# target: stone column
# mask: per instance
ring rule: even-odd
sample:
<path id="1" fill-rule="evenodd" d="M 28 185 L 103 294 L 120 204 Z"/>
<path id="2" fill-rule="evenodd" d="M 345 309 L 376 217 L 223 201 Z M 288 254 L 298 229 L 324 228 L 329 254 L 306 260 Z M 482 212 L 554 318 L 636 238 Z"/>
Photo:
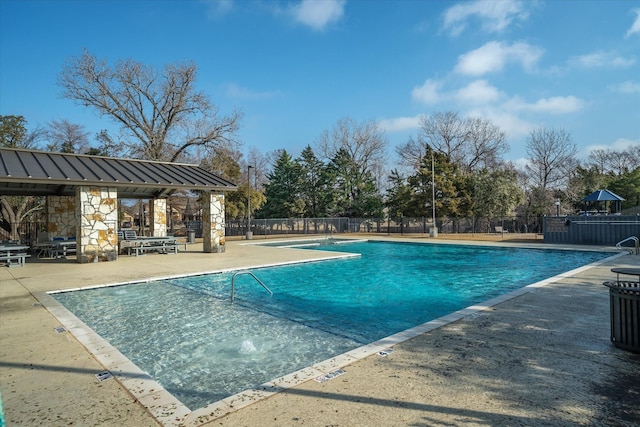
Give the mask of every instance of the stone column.
<path id="1" fill-rule="evenodd" d="M 151 236 L 158 237 L 163 237 L 167 236 L 167 219 L 166 214 L 167 204 L 167 200 L 163 198 L 164 199 L 154 199 L 149 203 L 150 215 L 151 225 L 150 223 L 151 231 Z"/>
<path id="2" fill-rule="evenodd" d="M 209 192 L 203 194 L 202 198 L 203 212 L 202 222 L 203 234 L 203 251 L 207 253 L 221 253 L 225 252 L 225 218 L 224 195 L 223 193 L 214 194 Z"/>
<path id="3" fill-rule="evenodd" d="M 80 186 L 76 189 L 77 210 L 80 221 L 78 228 L 77 256 L 80 263 L 85 263 L 117 260 L 118 248 L 117 228 L 118 218 L 117 188 Z"/>
<path id="4" fill-rule="evenodd" d="M 50 238 L 55 237 L 62 237 L 66 238 L 71 237 L 77 238 L 77 232 L 78 218 L 76 210 L 76 198 L 72 196 L 47 196 L 46 201 L 47 227 L 47 232 Z"/>

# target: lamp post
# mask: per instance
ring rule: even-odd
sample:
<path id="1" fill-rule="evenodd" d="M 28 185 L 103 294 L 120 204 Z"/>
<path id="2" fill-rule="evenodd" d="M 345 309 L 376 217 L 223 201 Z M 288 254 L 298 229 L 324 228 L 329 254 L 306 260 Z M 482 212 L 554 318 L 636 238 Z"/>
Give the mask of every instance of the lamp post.
<path id="1" fill-rule="evenodd" d="M 555 206 L 556 204 L 556 216 L 559 217 L 560 209 L 560 203 L 561 205 L 560 199 L 556 199 Z"/>
<path id="2" fill-rule="evenodd" d="M 432 148 L 431 154 L 431 158 L 432 162 L 431 161 L 432 183 L 432 222 L 433 226 L 430 233 L 430 237 L 437 237 L 438 233 L 436 222 L 435 199 L 435 178 L 434 157 L 434 153 Z"/>
<path id="3" fill-rule="evenodd" d="M 250 170 L 254 167 L 250 165 L 248 165 L 247 184 L 248 184 L 247 205 L 247 226 L 246 239 L 248 240 L 252 240 L 251 223 L 250 225 L 251 217 L 251 205 L 250 201 L 251 193 Z"/>

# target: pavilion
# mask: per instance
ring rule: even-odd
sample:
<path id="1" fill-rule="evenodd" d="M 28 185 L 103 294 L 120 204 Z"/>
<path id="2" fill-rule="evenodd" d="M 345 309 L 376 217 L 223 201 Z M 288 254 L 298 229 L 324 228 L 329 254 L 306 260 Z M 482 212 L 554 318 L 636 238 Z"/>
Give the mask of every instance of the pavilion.
<path id="1" fill-rule="evenodd" d="M 36 151 L 22 149 L 0 148 L 0 195 L 15 196 L 46 196 L 47 231 L 51 237 L 75 236 L 77 243 L 77 258 L 80 263 L 118 260 L 118 198 L 149 199 L 151 236 L 162 237 L 167 236 L 167 197 L 178 190 L 190 190 L 200 192 L 203 208 L 203 252 L 220 253 L 225 251 L 225 221 L 224 192 L 237 190 L 236 185 L 196 165 L 84 155 Z"/>

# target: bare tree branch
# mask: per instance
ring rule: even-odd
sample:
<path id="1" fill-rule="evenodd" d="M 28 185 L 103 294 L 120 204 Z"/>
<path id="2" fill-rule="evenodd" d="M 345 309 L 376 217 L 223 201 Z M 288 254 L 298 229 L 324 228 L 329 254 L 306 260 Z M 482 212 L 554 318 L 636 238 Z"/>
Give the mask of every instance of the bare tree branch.
<path id="1" fill-rule="evenodd" d="M 120 124 L 123 130 L 134 140 L 129 147 L 133 156 L 154 160 L 175 161 L 188 155 L 193 147 L 213 147 L 235 141 L 235 135 L 240 125 L 242 114 L 236 110 L 230 116 L 219 116 L 217 107 L 212 106 L 204 94 L 196 91 L 194 86 L 197 75 L 197 67 L 192 63 L 166 65 L 160 74 L 151 67 L 132 60 L 119 61 L 112 69 L 104 60 L 100 60 L 86 51 L 81 56 L 71 58 L 64 67 L 58 78 L 58 83 L 63 89 L 63 96 L 85 106 L 95 109 L 101 116 L 105 116 Z"/>

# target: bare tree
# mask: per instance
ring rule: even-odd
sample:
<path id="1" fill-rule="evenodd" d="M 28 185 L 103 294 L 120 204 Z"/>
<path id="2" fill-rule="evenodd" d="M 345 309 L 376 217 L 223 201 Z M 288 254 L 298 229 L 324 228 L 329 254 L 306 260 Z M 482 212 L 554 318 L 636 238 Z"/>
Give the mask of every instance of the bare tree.
<path id="1" fill-rule="evenodd" d="M 325 160 L 330 161 L 340 150 L 344 150 L 353 163 L 353 168 L 358 178 L 362 178 L 366 173 L 376 173 L 380 171 L 385 161 L 387 141 L 385 134 L 379 127 L 378 123 L 374 121 L 367 121 L 359 123 L 350 118 L 344 118 L 339 120 L 330 132 L 325 130 L 316 143 L 319 153 Z M 374 175 L 380 183 L 383 176 Z"/>
<path id="2" fill-rule="evenodd" d="M 621 175 L 640 166 L 640 146 L 635 147 L 631 146 L 626 150 L 621 151 L 607 150 L 609 172 L 617 175 Z"/>
<path id="3" fill-rule="evenodd" d="M 640 145 L 633 145 L 625 150 L 619 151 L 608 149 L 605 150 L 601 149 L 591 150 L 587 165 L 595 167 L 597 172 L 602 175 L 612 174 L 613 175 L 621 175 L 640 166 Z"/>
<path id="4" fill-rule="evenodd" d="M 595 149 L 589 153 L 587 165 L 590 166 L 595 167 L 595 169 L 599 174 L 604 175 L 607 171 L 610 159 L 609 150 L 599 149 Z"/>
<path id="5" fill-rule="evenodd" d="M 242 116 L 237 110 L 228 116 L 220 116 L 218 108 L 210 103 L 206 96 L 194 88 L 198 68 L 192 63 L 166 65 L 160 74 L 153 68 L 130 59 L 118 62 L 113 68 L 86 51 L 81 56 L 70 58 L 58 77 L 58 83 L 63 89 L 63 96 L 85 106 L 94 108 L 101 116 L 106 116 L 120 125 L 125 132 L 137 142 L 129 145 L 132 157 L 154 160 L 176 161 L 186 155 L 191 148 L 202 147 L 211 148 L 233 142 Z"/>
<path id="6" fill-rule="evenodd" d="M 399 157 L 401 166 L 409 168 L 411 172 L 419 170 L 423 159 L 427 153 L 427 145 L 422 138 L 416 139 L 410 137 L 407 143 L 396 147 L 395 151 Z"/>
<path id="7" fill-rule="evenodd" d="M 66 153 L 85 153 L 89 148 L 89 143 L 88 138 L 89 132 L 85 131 L 83 125 L 73 124 L 66 120 L 57 121 L 56 119 L 49 123 L 46 136 L 49 141 L 47 147 L 49 151 L 54 151 Z"/>
<path id="8" fill-rule="evenodd" d="M 552 203 L 553 199 L 552 189 L 558 190 L 567 185 L 570 174 L 577 164 L 575 157 L 577 148 L 570 134 L 562 128 L 550 128 L 540 127 L 531 131 L 526 145 L 530 163 L 526 166 L 526 170 L 532 183 L 533 204 L 536 211 L 540 215 L 546 211 Z"/>
<path id="9" fill-rule="evenodd" d="M 105 128 L 95 135 L 95 139 L 98 143 L 98 147 L 92 147 L 87 150 L 85 154 L 100 156 L 109 156 L 113 157 L 122 156 L 125 151 L 125 145 L 123 141 L 114 139 Z"/>
<path id="10" fill-rule="evenodd" d="M 640 144 L 636 145 L 634 145 L 629 147 L 627 150 L 629 156 L 630 162 L 630 169 L 634 169 L 640 167 Z"/>
<path id="11" fill-rule="evenodd" d="M 465 150 L 463 149 L 467 139 L 467 126 L 464 119 L 456 112 L 447 111 L 449 112 L 439 112 L 429 116 L 422 116 L 420 120 L 420 133 L 419 138 L 435 150 L 445 155 L 453 163 L 459 165 Z"/>
<path id="12" fill-rule="evenodd" d="M 482 118 L 463 118 L 456 112 L 436 113 L 430 116 L 423 116 L 420 120 L 420 131 L 417 141 L 410 140 L 408 144 L 401 147 L 402 152 L 399 153 L 405 164 L 414 163 L 425 150 L 427 144 L 444 155 L 464 172 L 469 173 L 484 168 L 493 168 L 500 164 L 502 155 L 509 149 L 504 132 L 490 121 Z"/>
<path id="13" fill-rule="evenodd" d="M 506 141 L 506 134 L 490 121 L 485 119 L 477 118 L 469 118 L 466 120 L 467 134 L 467 143 L 463 152 L 460 166 L 469 173 L 482 168 L 494 169 L 500 162 L 502 155 L 508 151 L 509 147 Z"/>
<path id="14" fill-rule="evenodd" d="M 527 167 L 529 174 L 533 179 L 535 185 L 545 189 L 563 184 L 568 176 L 567 172 L 576 164 L 575 156 L 577 152 L 577 148 L 570 134 L 565 130 L 561 128 L 553 128 L 551 129 L 540 127 L 531 131 L 526 147 L 530 163 Z"/>

